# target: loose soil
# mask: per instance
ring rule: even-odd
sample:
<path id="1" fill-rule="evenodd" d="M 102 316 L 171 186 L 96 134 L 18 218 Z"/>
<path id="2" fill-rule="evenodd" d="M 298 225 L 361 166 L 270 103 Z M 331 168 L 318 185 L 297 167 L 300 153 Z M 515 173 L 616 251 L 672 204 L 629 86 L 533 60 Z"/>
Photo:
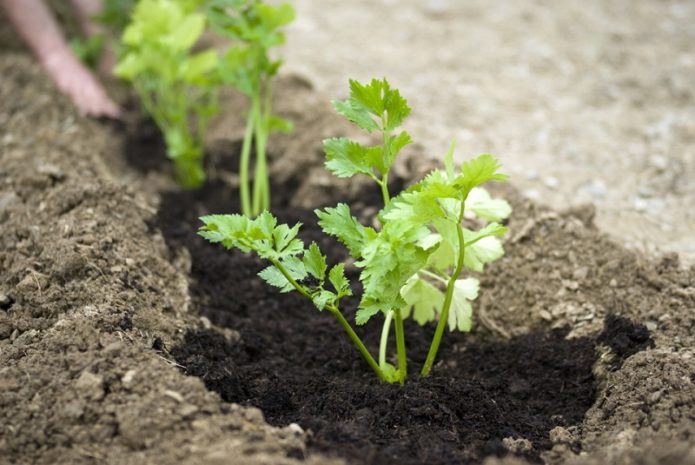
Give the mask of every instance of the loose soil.
<path id="1" fill-rule="evenodd" d="M 507 254 L 484 273 L 473 333 L 447 336 L 432 377 L 422 382 L 413 375 L 405 387 L 379 385 L 330 315 L 320 314 L 296 296 L 276 294 L 254 277 L 261 263 L 209 245 L 193 236 L 193 219 L 201 214 L 234 210 L 234 154 L 240 131 L 232 97 L 219 126 L 230 126 L 234 142 L 210 143 L 211 184 L 197 195 L 176 193 L 169 177 L 170 165 L 154 163 L 144 172 L 131 167 L 157 155 L 157 133 L 143 132 L 136 117 L 119 128 L 78 117 L 30 59 L 20 51 L 0 54 L 0 356 L 0 463 L 311 464 L 352 463 L 461 463 L 636 464 L 695 464 L 695 270 L 681 268 L 675 255 L 652 261 L 618 246 L 594 227 L 592 207 L 559 212 L 539 207 L 509 187 L 498 188 L 515 206 L 506 243 Z M 324 97 L 299 78 L 287 78 L 278 83 L 278 110 L 295 121 L 296 134 L 276 138 L 272 144 L 276 207 L 284 220 L 305 222 L 305 240 L 318 240 L 336 262 L 345 252 L 317 234 L 311 208 L 340 199 L 357 199 L 359 213 L 369 219 L 372 192 L 363 185 L 341 183 L 321 173 L 321 138 L 352 133 L 335 118 Z M 408 325 L 412 372 L 422 360 L 432 329 Z M 398 172 L 409 180 L 427 166 L 416 146 Z M 371 347 L 376 346 L 377 324 L 359 329 Z"/>

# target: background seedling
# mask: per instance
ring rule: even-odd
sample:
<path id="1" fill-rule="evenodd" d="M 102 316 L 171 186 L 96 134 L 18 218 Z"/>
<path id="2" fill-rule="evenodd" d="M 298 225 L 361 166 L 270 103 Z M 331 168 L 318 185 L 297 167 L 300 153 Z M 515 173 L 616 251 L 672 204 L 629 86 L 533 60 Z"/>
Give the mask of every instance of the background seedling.
<path id="1" fill-rule="evenodd" d="M 195 11 L 196 2 L 168 0 L 141 0 L 134 9 L 130 24 L 126 28 L 122 37 L 124 52 L 115 70 L 115 74 L 132 82 L 148 114 L 152 117 L 163 133 L 169 157 L 174 161 L 177 178 L 184 188 L 200 187 L 206 178 L 203 164 L 205 139 L 209 119 L 217 112 L 218 68 L 219 60 L 216 51 L 211 49 L 198 52 L 190 51 L 206 27 L 206 15 Z"/>
<path id="2" fill-rule="evenodd" d="M 277 73 L 283 61 L 270 58 L 270 49 L 284 43 L 285 37 L 281 29 L 295 18 L 294 8 L 286 2 L 277 6 L 265 4 L 256 0 L 210 0 L 208 4 L 210 21 L 214 29 L 232 40 L 233 45 L 224 55 L 221 62 L 222 75 L 225 82 L 232 85 L 250 98 L 250 109 L 248 113 L 240 161 L 240 195 L 243 215 L 253 216 L 270 207 L 270 186 L 267 171 L 266 148 L 269 135 L 274 131 L 289 131 L 291 127 L 290 123 L 272 113 L 272 79 Z M 255 143 L 255 166 L 252 191 L 249 173 L 252 142 Z"/>

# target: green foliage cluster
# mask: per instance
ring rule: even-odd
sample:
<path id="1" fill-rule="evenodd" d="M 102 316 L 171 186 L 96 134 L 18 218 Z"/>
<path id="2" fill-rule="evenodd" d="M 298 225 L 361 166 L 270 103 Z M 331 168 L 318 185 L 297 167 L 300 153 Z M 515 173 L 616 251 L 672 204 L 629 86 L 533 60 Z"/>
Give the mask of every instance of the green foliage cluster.
<path id="1" fill-rule="evenodd" d="M 169 157 L 174 160 L 177 177 L 185 188 L 197 188 L 206 180 L 203 163 L 205 138 L 209 121 L 218 111 L 218 91 L 222 85 L 231 85 L 250 97 L 251 102 L 242 150 L 240 170 L 240 192 L 243 213 L 253 217 L 270 205 L 270 185 L 267 174 L 266 147 L 269 135 L 276 130 L 289 131 L 290 123 L 272 114 L 272 79 L 277 73 L 282 61 L 271 59 L 269 49 L 284 42 L 283 27 L 294 19 L 294 10 L 289 4 L 267 5 L 258 0 L 139 0 L 122 35 L 123 50 L 115 74 L 132 82 L 146 109 L 163 132 Z M 229 38 L 230 47 L 222 54 L 213 49 L 200 51 L 195 48 L 200 37 L 209 28 Z M 115 29 L 123 26 L 122 10 L 129 8 L 133 0 L 111 0 L 100 19 Z M 254 142 L 256 154 L 253 193 L 251 198 L 249 169 L 251 148 Z"/>
<path id="2" fill-rule="evenodd" d="M 327 261 L 315 243 L 306 246 L 297 236 L 300 226 L 279 225 L 270 213 L 264 212 L 254 220 L 238 215 L 215 215 L 203 217 L 200 235 L 214 243 L 256 254 L 271 263 L 259 276 L 283 292 L 296 291 L 313 302 L 317 309 L 330 311 L 338 320 L 379 378 L 388 382 L 404 382 L 408 372 L 403 320 L 410 317 L 420 324 L 439 319 L 421 375 L 430 374 L 446 324 L 452 330 L 469 331 L 472 323 L 471 301 L 478 295 L 478 281 L 471 277 L 459 278 L 463 270 L 482 271 L 485 264 L 504 254 L 499 238 L 508 230 L 498 223 L 512 211 L 506 201 L 492 199 L 480 186 L 487 182 L 507 179 L 499 171 L 500 165 L 491 155 L 483 154 L 456 167 L 453 160 L 453 145 L 445 157 L 446 170 L 434 170 L 422 180 L 392 199 L 388 187 L 388 176 L 398 155 L 411 141 L 410 135 L 399 128 L 411 111 L 405 99 L 383 79 L 364 84 L 350 80 L 350 99 L 334 102 L 336 110 L 360 128 L 381 135 L 379 145 L 370 146 L 345 138 L 335 138 L 324 141 L 327 168 L 338 177 L 368 176 L 380 186 L 384 205 L 377 217 L 379 228 L 362 225 L 346 203 L 316 211 L 320 227 L 347 247 L 358 268 L 363 291 L 356 317 L 356 324 L 363 324 L 379 313 L 385 315 L 378 362 L 370 353 L 340 311 L 340 300 L 352 292 L 341 263 L 328 270 Z M 387 362 L 388 339 L 392 322 L 395 327 L 397 358 L 396 366 Z M 463 220 L 474 216 L 480 229 L 469 229 Z"/>
<path id="3" fill-rule="evenodd" d="M 125 50 L 115 70 L 116 75 L 132 82 L 146 110 L 152 117 L 163 133 L 169 157 L 174 161 L 177 178 L 184 188 L 197 188 L 205 181 L 205 172 L 203 164 L 205 138 L 209 119 L 218 111 L 218 55 L 214 49 L 193 52 L 192 49 L 205 29 L 207 20 L 205 14 L 196 11 L 199 1 L 140 0 L 134 9 L 130 23 L 123 33 L 122 40 Z"/>
<path id="4" fill-rule="evenodd" d="M 283 61 L 271 58 L 270 49 L 284 43 L 285 37 L 281 29 L 295 19 L 295 11 L 289 3 L 283 3 L 276 6 L 262 3 L 258 0 L 208 0 L 209 17 L 213 28 L 229 39 L 233 44 L 221 59 L 221 71 L 225 83 L 230 84 L 249 97 L 250 105 L 244 137 L 240 162 L 240 195 L 243 215 L 253 216 L 270 207 L 270 185 L 267 172 L 266 148 L 269 135 L 274 131 L 288 132 L 292 128 L 290 123 L 272 113 L 272 79 L 277 73 Z M 255 143 L 255 165 L 252 190 L 249 173 L 252 143 Z"/>

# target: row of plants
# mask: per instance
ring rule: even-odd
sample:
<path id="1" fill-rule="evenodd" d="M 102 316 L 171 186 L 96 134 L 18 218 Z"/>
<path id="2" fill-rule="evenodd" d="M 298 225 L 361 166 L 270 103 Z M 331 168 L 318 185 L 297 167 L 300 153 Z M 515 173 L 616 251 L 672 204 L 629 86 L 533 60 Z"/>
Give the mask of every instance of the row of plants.
<path id="1" fill-rule="evenodd" d="M 147 113 L 151 116 L 163 133 L 169 157 L 173 160 L 178 181 L 186 189 L 196 189 L 205 183 L 204 144 L 210 119 L 219 112 L 219 91 L 222 86 L 231 86 L 248 96 L 249 104 L 239 169 L 242 213 L 253 216 L 270 207 L 270 190 L 267 169 L 266 146 L 271 132 L 292 130 L 290 123 L 272 113 L 272 80 L 283 62 L 270 58 L 270 49 L 284 43 L 282 28 L 294 19 L 295 13 L 290 4 L 268 5 L 256 0 L 140 0 L 135 6 L 129 23 L 123 31 L 120 58 L 115 70 L 116 75 L 132 83 Z M 196 46 L 205 31 L 227 38 L 229 44 L 226 50 L 219 51 L 214 48 L 199 50 Z M 255 147 L 254 174 L 250 177 L 251 149 Z"/>
<path id="2" fill-rule="evenodd" d="M 473 276 L 462 277 L 463 272 L 482 272 L 486 264 L 505 254 L 500 239 L 508 229 L 500 223 L 512 212 L 504 199 L 492 199 L 482 184 L 506 179 L 496 159 L 487 153 L 456 166 L 453 143 L 444 158 L 444 170 L 434 170 L 399 194 L 389 192 L 389 176 L 399 155 L 413 140 L 401 126 L 412 111 L 404 97 L 384 79 L 363 83 L 351 80 L 348 100 L 332 102 L 336 111 L 380 142 L 370 146 L 341 136 L 323 141 L 327 169 L 338 178 L 371 177 L 383 198 L 374 226 L 364 226 L 346 203 L 315 211 L 321 229 L 345 245 L 358 269 L 362 292 L 355 320 L 359 326 L 379 314 L 384 317 L 378 356 L 374 357 L 343 314 L 342 301 L 358 287 L 348 280 L 344 263 L 330 264 L 316 243 L 306 245 L 298 236 L 301 225 L 280 224 L 270 210 L 270 185 L 267 174 L 266 145 L 272 131 L 289 131 L 291 124 L 271 112 L 272 79 L 278 72 L 282 61 L 270 57 L 270 49 L 285 42 L 282 30 L 295 16 L 290 4 L 271 6 L 256 0 L 139 0 L 122 35 L 123 50 L 115 73 L 132 82 L 146 109 L 161 129 L 179 181 L 184 188 L 197 188 L 205 182 L 204 143 L 209 120 L 219 111 L 218 93 L 221 86 L 229 84 L 250 97 L 239 167 L 241 213 L 204 216 L 199 234 L 212 243 L 254 254 L 269 262 L 259 277 L 282 292 L 297 292 L 313 303 L 317 310 L 332 313 L 378 378 L 388 383 L 404 383 L 409 374 L 404 325 L 408 318 L 421 325 L 436 321 L 436 329 L 420 375 L 429 376 L 447 325 L 450 331 L 470 331 L 473 319 L 472 303 L 479 293 L 479 281 Z M 227 50 L 200 49 L 196 46 L 206 29 L 229 39 Z M 396 340 L 395 358 L 387 354 L 392 331 Z M 250 171 L 253 162 L 253 183 Z"/>

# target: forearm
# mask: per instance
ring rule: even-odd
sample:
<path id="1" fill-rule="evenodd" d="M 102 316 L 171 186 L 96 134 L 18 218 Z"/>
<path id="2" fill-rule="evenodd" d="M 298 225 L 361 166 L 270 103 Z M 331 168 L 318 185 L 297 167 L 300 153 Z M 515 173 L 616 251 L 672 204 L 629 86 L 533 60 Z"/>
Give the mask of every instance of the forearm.
<path id="1" fill-rule="evenodd" d="M 54 17 L 42 0 L 0 0 L 0 4 L 16 30 L 25 42 L 44 65 L 50 66 L 51 61 L 55 60 L 55 57 L 62 56 L 68 51 L 65 39 Z"/>

